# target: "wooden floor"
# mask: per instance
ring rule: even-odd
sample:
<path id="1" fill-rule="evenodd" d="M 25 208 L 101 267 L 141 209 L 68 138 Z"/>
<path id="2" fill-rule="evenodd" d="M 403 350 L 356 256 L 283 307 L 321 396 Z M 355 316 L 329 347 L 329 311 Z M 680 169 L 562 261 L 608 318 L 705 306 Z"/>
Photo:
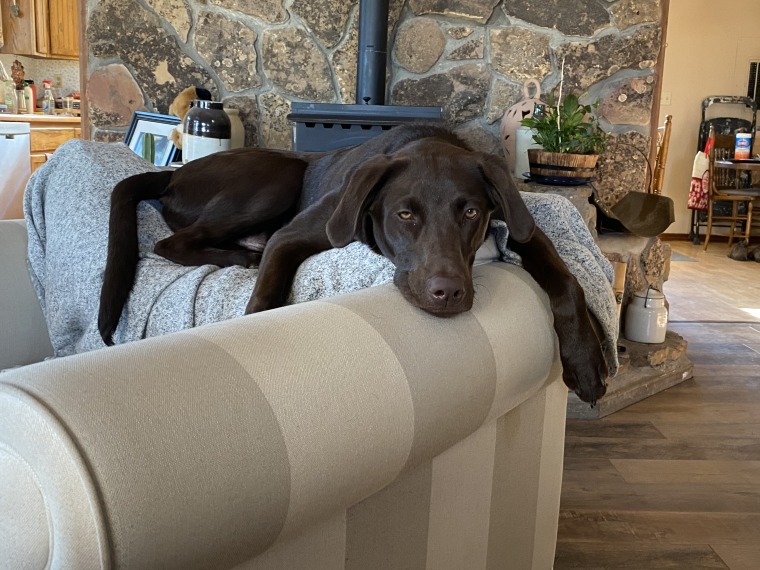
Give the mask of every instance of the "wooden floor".
<path id="1" fill-rule="evenodd" d="M 665 284 L 665 292 L 670 304 L 670 321 L 751 321 L 760 322 L 760 262 L 738 262 L 727 257 L 728 246 L 725 242 L 711 243 L 705 253 L 703 246 L 696 246 L 688 242 L 670 242 L 676 259 L 684 256 L 696 261 L 672 261 L 670 278 Z"/>
<path id="2" fill-rule="evenodd" d="M 671 327 L 689 342 L 688 353 L 695 366 L 694 378 L 600 420 L 568 420 L 565 468 L 555 569 L 703 569 L 760 570 L 760 263 L 734 261 L 725 257 L 726 243 L 711 244 L 707 253 L 685 241 L 671 244 L 675 252 L 696 261 L 673 261 L 665 292 L 670 304 Z"/>

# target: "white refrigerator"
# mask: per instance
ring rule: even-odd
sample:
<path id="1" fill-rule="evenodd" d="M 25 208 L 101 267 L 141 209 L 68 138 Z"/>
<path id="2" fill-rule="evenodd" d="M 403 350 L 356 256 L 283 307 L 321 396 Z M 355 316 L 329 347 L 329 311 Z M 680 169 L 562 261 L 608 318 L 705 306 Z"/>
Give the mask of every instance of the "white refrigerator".
<path id="1" fill-rule="evenodd" d="M 0 121 L 0 219 L 12 219 L 23 218 L 22 202 L 24 190 L 31 174 L 30 163 L 30 124 L 23 122 L 8 122 Z"/>

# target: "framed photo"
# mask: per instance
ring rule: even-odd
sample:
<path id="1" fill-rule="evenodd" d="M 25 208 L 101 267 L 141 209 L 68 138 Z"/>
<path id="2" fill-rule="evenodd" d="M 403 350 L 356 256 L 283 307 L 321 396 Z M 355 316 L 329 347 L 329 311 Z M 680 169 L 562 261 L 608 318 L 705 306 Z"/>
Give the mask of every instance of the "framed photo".
<path id="1" fill-rule="evenodd" d="M 180 119 L 174 116 L 137 111 L 133 115 L 131 123 L 125 137 L 124 141 L 137 155 L 144 156 L 144 149 L 151 144 L 150 138 L 145 135 L 152 135 L 153 155 L 153 164 L 157 166 L 166 166 L 180 159 L 180 151 L 168 137 L 174 127 L 180 123 Z"/>

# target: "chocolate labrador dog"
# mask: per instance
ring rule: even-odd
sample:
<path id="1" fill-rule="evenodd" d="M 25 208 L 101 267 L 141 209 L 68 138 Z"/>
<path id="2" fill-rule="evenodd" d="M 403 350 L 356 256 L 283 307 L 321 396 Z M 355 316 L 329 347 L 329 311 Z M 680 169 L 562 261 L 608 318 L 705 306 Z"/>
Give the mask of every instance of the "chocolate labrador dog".
<path id="1" fill-rule="evenodd" d="M 503 158 L 472 151 L 446 128 L 429 125 L 398 126 L 358 146 L 325 153 L 299 153 L 258 149 L 238 149 L 195 160 L 174 171 L 153 172 L 132 176 L 117 184 L 112 194 L 107 261 L 100 301 L 99 332 L 109 345 L 135 278 L 138 259 L 136 207 L 139 200 L 160 199 L 167 224 L 176 233 L 156 244 L 155 252 L 182 265 L 259 265 L 259 275 L 245 313 L 264 311 L 284 304 L 299 264 L 314 254 L 358 240 L 395 263 L 394 283 L 410 303 L 436 316 L 451 316 L 471 309 L 473 299 L 472 267 L 476 251 L 485 240 L 491 216 L 504 220 L 509 228 L 509 247 L 522 256 L 524 267 L 548 294 L 559 341 L 564 381 L 583 400 L 592 404 L 603 395 L 608 372 L 598 338 L 587 310 L 583 291 L 544 233 L 538 228 L 515 187 Z M 268 237 L 264 247 L 247 247 L 240 244 L 252 236 Z"/>

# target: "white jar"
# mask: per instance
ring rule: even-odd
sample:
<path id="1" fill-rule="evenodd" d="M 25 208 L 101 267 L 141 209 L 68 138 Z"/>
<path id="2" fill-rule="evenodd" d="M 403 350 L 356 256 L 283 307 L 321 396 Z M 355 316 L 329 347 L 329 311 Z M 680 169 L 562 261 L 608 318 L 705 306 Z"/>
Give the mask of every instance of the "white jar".
<path id="1" fill-rule="evenodd" d="M 653 344 L 665 342 L 668 318 L 668 311 L 665 305 L 665 298 L 663 294 L 650 286 L 647 290 L 634 293 L 626 311 L 625 334 L 626 339 L 636 342 Z"/>
<path id="2" fill-rule="evenodd" d="M 222 102 L 199 100 L 194 100 L 183 122 L 182 147 L 182 153 L 183 163 L 216 153 L 230 149 L 231 126 L 229 116 L 224 112 Z"/>

